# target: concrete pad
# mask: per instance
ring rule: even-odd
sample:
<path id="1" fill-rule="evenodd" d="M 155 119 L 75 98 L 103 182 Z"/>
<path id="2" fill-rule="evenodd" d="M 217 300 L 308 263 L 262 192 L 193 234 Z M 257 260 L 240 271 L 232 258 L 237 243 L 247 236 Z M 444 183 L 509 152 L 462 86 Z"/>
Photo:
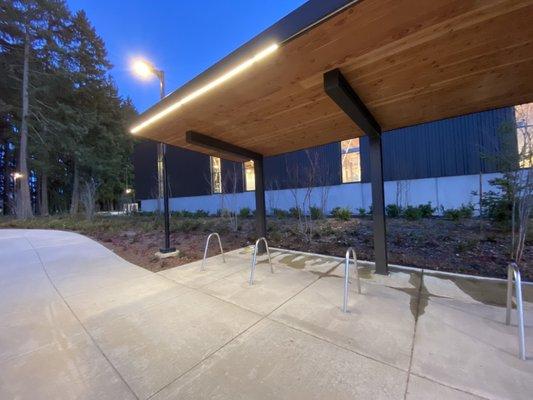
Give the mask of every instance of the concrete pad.
<path id="1" fill-rule="evenodd" d="M 176 282 L 192 288 L 200 288 L 241 270 L 250 269 L 251 259 L 227 252 L 226 257 L 226 263 L 222 263 L 222 256 L 217 256 L 211 257 L 207 259 L 205 269 L 201 268 L 202 262 L 201 260 L 159 272 L 158 274 L 166 277 Z"/>
<path id="2" fill-rule="evenodd" d="M 424 282 L 423 293 L 433 298 L 443 297 L 461 300 L 468 302 L 475 302 L 483 304 L 506 307 L 506 294 L 507 286 L 506 281 L 493 279 L 481 279 L 477 277 L 471 277 L 452 275 L 443 275 L 435 274 L 426 271 L 424 274 Z M 533 306 L 533 284 L 522 284 L 522 293 L 525 307 L 529 307 Z"/>
<path id="3" fill-rule="evenodd" d="M 324 274 L 339 266 L 343 262 L 335 257 L 324 256 L 288 250 L 274 249 L 276 250 L 271 250 L 271 255 L 273 263 L 278 263 L 297 270 L 308 271 L 317 274 Z M 242 251 L 244 252 L 251 251 L 246 248 Z"/>
<path id="4" fill-rule="evenodd" d="M 518 360 L 516 326 L 504 326 L 505 285 L 501 281 L 485 280 L 471 281 L 425 273 L 425 285 L 420 284 L 420 273 L 393 270 L 389 276 L 376 275 L 366 264 L 360 271 L 364 295 L 358 296 L 352 284 L 348 315 L 341 312 L 343 271 L 339 258 L 292 252 L 272 251 L 276 272 L 273 276 L 265 262 L 258 264 L 256 286 L 248 287 L 251 247 L 227 253 L 228 263 L 222 263 L 220 255 L 209 259 L 205 273 L 200 271 L 201 261 L 155 274 L 129 263 L 82 235 L 53 231 L 0 230 L 0 308 L 0 398 L 101 398 L 124 399 L 135 397 L 130 388 L 142 399 L 156 393 L 156 398 L 369 398 L 440 398 L 477 399 L 530 398 L 533 391 L 532 358 L 525 362 Z M 526 302 L 527 345 L 533 344 L 533 306 Z M 406 391 L 410 349 L 414 346 L 409 385 Z M 525 288 L 526 300 L 530 299 L 529 287 Z M 281 306 L 264 320 L 260 318 Z"/>
<path id="5" fill-rule="evenodd" d="M 26 280 L 20 275 L 2 279 L 3 284 L 0 288 L 0 312 L 2 316 L 6 316 L 21 309 L 31 308 L 34 305 L 46 304 L 46 303 L 57 300 L 59 296 L 44 273 L 40 274 L 35 264 L 28 268 L 24 267 L 22 273 L 25 271 L 30 271 Z"/>
<path id="6" fill-rule="evenodd" d="M 264 320 L 156 395 L 153 400 L 174 399 L 266 399 L 337 399 L 403 399 L 406 381 L 406 373 L 356 354 L 272 321 Z"/>
<path id="7" fill-rule="evenodd" d="M 96 260 L 93 266 L 81 264 L 81 268 L 73 267 L 73 270 L 79 271 L 75 273 L 69 273 L 58 277 L 50 276 L 55 285 L 65 298 L 81 293 L 93 291 L 99 288 L 109 287 L 129 280 L 152 276 L 154 273 L 139 267 L 129 267 L 125 265 L 118 264 L 106 258 L 102 260 Z M 73 266 L 77 263 L 71 261 Z"/>
<path id="8" fill-rule="evenodd" d="M 105 286 L 66 297 L 66 301 L 81 321 L 88 326 L 98 325 L 106 321 L 133 313 L 162 302 L 167 301 L 191 290 L 164 277 L 154 274 L 139 278 L 129 279 L 110 286 Z"/>
<path id="9" fill-rule="evenodd" d="M 103 351 L 140 398 L 146 398 L 168 384 L 233 338 L 259 320 L 260 316 L 196 291 L 191 291 L 180 296 L 123 317 L 109 320 L 98 327 L 89 328 L 91 333 Z"/>
<path id="10" fill-rule="evenodd" d="M 269 318 L 273 319 L 361 354 L 397 367 L 406 370 L 409 366 L 418 297 L 418 288 L 410 285 L 401 289 L 362 282 L 362 294 L 358 294 L 354 281 L 350 287 L 348 309 L 350 313 L 343 313 L 341 309 L 343 301 L 343 279 L 336 274 L 322 278 L 274 312 Z"/>
<path id="11" fill-rule="evenodd" d="M 528 361 L 518 360 L 518 342 L 516 326 L 505 326 L 505 309 L 480 303 L 467 302 L 453 299 L 430 298 L 425 307 L 421 308 L 417 326 L 412 366 L 412 372 L 447 386 L 454 387 L 479 396 L 491 399 L 530 399 L 533 392 L 533 364 L 530 350 Z M 526 343 L 533 344 L 533 316 L 530 311 L 526 316 Z"/>
<path id="12" fill-rule="evenodd" d="M 47 280 L 47 277 L 41 263 L 38 260 L 34 262 L 28 262 L 18 263 L 14 262 L 0 267 L 0 293 L 2 288 L 9 290 L 9 286 L 26 285 L 35 280 Z"/>
<path id="13" fill-rule="evenodd" d="M 26 229 L 1 228 L 3 229 L 0 229 L 0 238 L 4 239 L 13 238 L 17 239 L 21 237 L 24 237 L 25 232 L 30 231 Z"/>
<path id="14" fill-rule="evenodd" d="M 409 380 L 407 395 L 405 400 L 427 400 L 429 396 L 433 400 L 483 400 L 483 398 L 451 388 L 411 374 Z"/>
<path id="15" fill-rule="evenodd" d="M 6 254 L 12 252 L 18 252 L 28 250 L 33 250 L 31 243 L 23 237 L 21 238 L 16 238 L 10 237 L 6 238 L 0 235 L 0 254 Z"/>
<path id="16" fill-rule="evenodd" d="M 105 257 L 114 258 L 119 261 L 123 261 L 120 257 L 116 255 L 107 248 L 92 240 L 72 243 L 67 243 L 60 245 L 41 247 L 38 250 L 39 255 L 41 260 L 45 266 L 52 265 L 59 261 L 65 260 L 65 256 L 75 257 L 78 259 L 83 259 Z"/>
<path id="17" fill-rule="evenodd" d="M 82 334 L 73 337 L 63 338 L 29 353 L 4 361 L 0 363 L 0 398 L 5 399 L 29 400 L 42 399 L 107 399 L 112 400 L 121 399 L 135 399 L 133 393 L 121 379 L 86 335 Z"/>
<path id="18" fill-rule="evenodd" d="M 21 267 L 25 266 L 29 264 L 40 263 L 39 257 L 36 252 L 32 249 L 25 249 L 27 250 L 13 251 L 4 251 L 0 253 L 0 271 L 4 270 L 8 268 Z"/>
<path id="19" fill-rule="evenodd" d="M 206 293 L 227 301 L 249 310 L 265 315 L 271 312 L 318 278 L 319 277 L 308 272 L 299 271 L 291 268 L 274 264 L 274 273 L 272 273 L 268 263 L 263 262 L 256 265 L 254 284 L 249 286 L 249 277 L 250 273 L 249 269 L 245 269 L 225 277 L 213 283 L 203 287 L 200 290 Z"/>
<path id="20" fill-rule="evenodd" d="M 64 231 L 50 230 L 29 230 L 24 233 L 25 238 L 32 244 L 33 248 L 38 249 L 44 247 L 55 247 L 78 243 L 89 243 L 93 241 L 87 237 L 77 233 Z"/>
<path id="21" fill-rule="evenodd" d="M 31 352 L 50 344 L 60 342 L 79 333 L 83 332 L 81 327 L 76 319 L 57 295 L 53 300 L 37 302 L 21 307 L 11 309 L 7 312 L 2 311 L 2 322 L 0 326 L 0 361 Z"/>

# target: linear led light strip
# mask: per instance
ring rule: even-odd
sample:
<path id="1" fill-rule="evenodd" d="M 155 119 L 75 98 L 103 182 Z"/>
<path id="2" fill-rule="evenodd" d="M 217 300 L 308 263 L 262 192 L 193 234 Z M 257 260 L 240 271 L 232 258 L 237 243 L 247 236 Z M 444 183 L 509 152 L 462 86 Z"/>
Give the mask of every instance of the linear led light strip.
<path id="1" fill-rule="evenodd" d="M 279 44 L 273 44 L 256 54 L 251 58 L 240 64 L 225 74 L 219 77 L 181 99 L 164 109 L 138 125 L 132 128 L 130 132 L 134 134 L 136 133 L 167 115 L 183 105 L 220 85 L 250 67 L 255 63 L 261 60 L 279 48 Z"/>

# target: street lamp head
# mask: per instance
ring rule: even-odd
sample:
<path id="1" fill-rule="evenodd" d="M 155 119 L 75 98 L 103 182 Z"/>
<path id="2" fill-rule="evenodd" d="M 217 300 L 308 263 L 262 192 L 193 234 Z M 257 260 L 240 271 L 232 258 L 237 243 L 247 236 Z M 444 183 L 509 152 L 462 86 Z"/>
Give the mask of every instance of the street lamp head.
<path id="1" fill-rule="evenodd" d="M 131 194 L 132 193 L 132 189 L 130 188 L 126 188 L 125 190 L 125 194 Z"/>
<path id="2" fill-rule="evenodd" d="M 136 75 L 137 75 L 143 79 L 149 79 L 155 75 L 156 75 L 156 71 L 153 65 L 150 63 L 144 60 L 140 59 L 135 59 L 132 64 L 132 68 Z"/>
<path id="3" fill-rule="evenodd" d="M 24 175 L 22 173 L 18 172 L 14 172 L 12 175 L 13 179 L 16 180 L 22 178 Z"/>

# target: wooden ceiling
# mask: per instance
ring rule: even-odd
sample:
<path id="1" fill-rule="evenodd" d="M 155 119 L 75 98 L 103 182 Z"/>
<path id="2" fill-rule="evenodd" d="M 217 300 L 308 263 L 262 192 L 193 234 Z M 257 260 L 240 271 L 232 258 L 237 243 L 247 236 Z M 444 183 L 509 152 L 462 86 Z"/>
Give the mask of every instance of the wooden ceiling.
<path id="1" fill-rule="evenodd" d="M 186 104 L 140 131 L 137 135 L 209 154 L 217 154 L 185 143 L 185 131 L 193 130 L 267 156 L 274 155 L 360 136 L 362 132 L 323 91 L 323 73 L 338 67 L 385 131 L 444 118 L 533 101 L 533 0 L 430 0 L 361 0 L 282 44 L 278 50 L 249 69 L 218 87 Z M 139 117 L 140 123 L 204 83 L 208 78 L 204 74 Z M 242 62 L 242 58 L 231 55 L 224 65 Z M 225 69 L 215 66 L 210 72 L 211 76 L 224 73 Z"/>

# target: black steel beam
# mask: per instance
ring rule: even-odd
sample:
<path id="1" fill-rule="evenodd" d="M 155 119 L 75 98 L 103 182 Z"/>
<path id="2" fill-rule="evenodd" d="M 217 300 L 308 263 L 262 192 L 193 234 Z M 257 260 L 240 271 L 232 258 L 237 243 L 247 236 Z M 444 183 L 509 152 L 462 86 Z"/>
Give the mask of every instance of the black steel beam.
<path id="1" fill-rule="evenodd" d="M 388 274 L 386 231 L 382 156 L 381 127 L 351 86 L 349 84 L 338 68 L 324 73 L 324 88 L 329 97 L 342 109 L 347 116 L 351 118 L 364 133 L 369 136 L 370 146 L 370 159 L 372 198 L 373 231 L 374 243 L 374 253 L 376 273 L 383 274 Z"/>
<path id="2" fill-rule="evenodd" d="M 221 158 L 228 158 L 234 160 L 244 161 L 262 159 L 262 155 L 252 151 L 220 140 L 198 132 L 190 131 L 186 131 L 186 143 L 212 150 L 219 154 Z"/>
<path id="3" fill-rule="evenodd" d="M 343 76 L 339 69 L 335 69 L 324 73 L 324 88 L 329 97 L 334 100 L 337 105 L 357 124 L 366 135 L 371 136 L 381 135 L 381 128 L 379 124 L 356 93 Z"/>
<path id="4" fill-rule="evenodd" d="M 256 209 L 255 213 L 256 221 L 256 229 L 258 238 L 261 237 L 267 237 L 266 211 L 265 198 L 264 172 L 263 163 L 263 156 L 254 160 L 255 188 L 255 195 Z M 266 250 L 264 242 L 260 242 L 258 251 L 263 254 Z"/>

